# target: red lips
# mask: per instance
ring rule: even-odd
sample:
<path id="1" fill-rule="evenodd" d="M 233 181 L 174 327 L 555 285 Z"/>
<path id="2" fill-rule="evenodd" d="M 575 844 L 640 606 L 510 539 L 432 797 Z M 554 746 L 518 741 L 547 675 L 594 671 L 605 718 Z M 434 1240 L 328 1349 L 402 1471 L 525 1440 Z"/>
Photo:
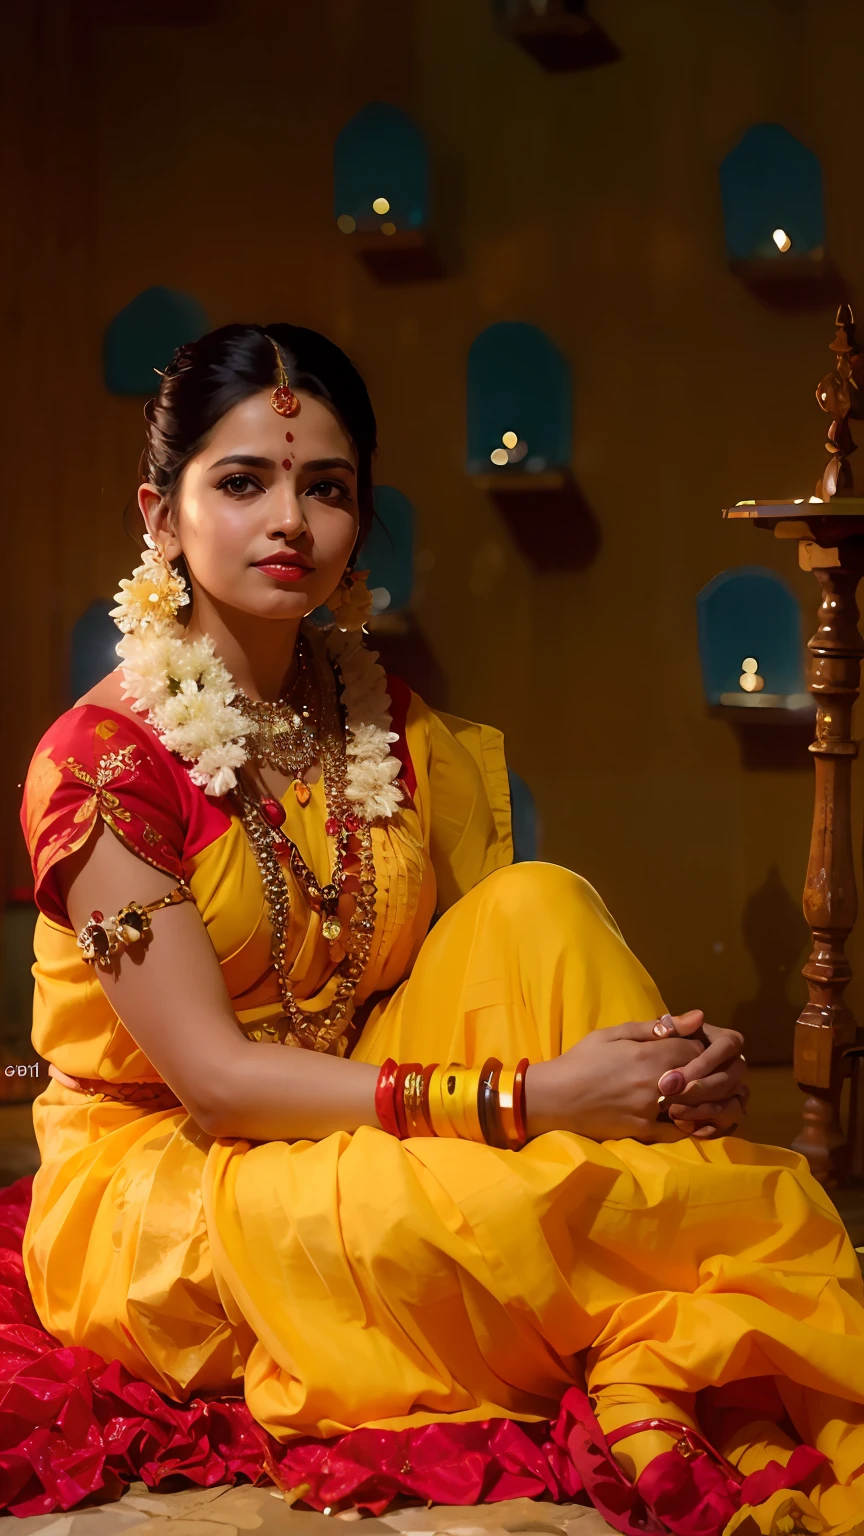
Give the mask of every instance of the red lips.
<path id="1" fill-rule="evenodd" d="M 307 557 L 300 553 L 286 549 L 272 554 L 255 563 L 257 568 L 262 569 L 277 567 L 300 567 L 311 571 L 314 567 Z"/>

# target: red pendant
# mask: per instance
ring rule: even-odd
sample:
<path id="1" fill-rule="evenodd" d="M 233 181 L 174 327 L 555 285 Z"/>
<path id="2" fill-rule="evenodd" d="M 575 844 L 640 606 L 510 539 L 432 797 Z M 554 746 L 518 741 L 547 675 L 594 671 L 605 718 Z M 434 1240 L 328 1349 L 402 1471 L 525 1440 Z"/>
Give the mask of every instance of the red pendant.
<path id="1" fill-rule="evenodd" d="M 340 823 L 337 818 L 330 816 L 325 823 L 325 831 L 328 836 L 332 837 L 336 837 L 340 828 Z"/>
<path id="2" fill-rule="evenodd" d="M 274 798 L 268 797 L 260 802 L 261 813 L 268 824 L 275 828 L 281 828 L 285 819 L 284 808 Z"/>
<path id="3" fill-rule="evenodd" d="M 360 819 L 352 813 L 350 813 L 344 817 L 344 824 L 349 833 L 356 833 L 359 829 L 361 825 Z"/>
<path id="4" fill-rule="evenodd" d="M 287 416 L 295 415 L 299 408 L 299 400 L 287 384 L 277 387 L 271 394 L 270 401 L 272 408 L 280 414 Z"/>

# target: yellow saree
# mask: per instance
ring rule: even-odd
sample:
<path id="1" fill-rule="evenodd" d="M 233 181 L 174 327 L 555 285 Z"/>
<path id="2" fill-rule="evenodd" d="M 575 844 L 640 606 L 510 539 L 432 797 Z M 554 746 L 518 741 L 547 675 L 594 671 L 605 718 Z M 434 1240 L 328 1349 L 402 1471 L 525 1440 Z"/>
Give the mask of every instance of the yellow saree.
<path id="1" fill-rule="evenodd" d="M 790 1427 L 827 1458 L 802 1492 L 771 1492 L 757 1516 L 735 1514 L 726 1530 L 767 1530 L 786 1499 L 827 1533 L 853 1532 L 864 1518 L 864 1291 L 855 1255 L 829 1201 L 796 1154 L 732 1139 L 649 1147 L 630 1141 L 599 1144 L 566 1132 L 542 1136 L 517 1153 L 442 1139 L 399 1141 L 370 1128 L 313 1142 L 223 1140 L 205 1135 L 183 1108 L 123 1104 L 52 1081 L 33 1108 L 42 1159 L 24 1239 L 26 1275 L 41 1322 L 62 1343 L 83 1344 L 179 1402 L 197 1392 L 243 1391 L 253 1417 L 276 1438 L 500 1418 L 551 1420 L 569 1386 L 587 1387 L 605 1432 L 652 1415 L 695 1423 L 704 1393 L 770 1378 Z M 506 770 L 498 733 L 433 713 L 413 695 L 404 732 L 416 782 L 412 803 L 373 833 L 378 888 L 376 930 L 358 1002 L 374 1000 L 354 1055 L 363 1060 L 548 1060 L 594 1029 L 663 1012 L 661 997 L 593 889 L 571 871 L 545 863 L 512 864 Z M 64 716 L 39 746 L 28 780 L 24 815 L 42 910 L 36 936 L 34 1047 L 66 1075 L 120 1082 L 159 1082 L 82 959 L 51 882 L 58 860 L 86 838 L 97 816 L 159 868 L 185 871 L 245 1034 L 280 1011 L 260 875 L 237 818 L 205 800 L 143 724 L 87 705 Z M 292 886 L 288 954 L 301 998 L 325 998 L 329 951 L 300 887 Z M 731 1415 L 717 1448 L 745 1474 L 789 1458 L 796 1440 L 755 1413 Z M 306 809 L 286 795 L 287 831 L 319 876 L 329 869 L 323 791 L 318 784 Z"/>

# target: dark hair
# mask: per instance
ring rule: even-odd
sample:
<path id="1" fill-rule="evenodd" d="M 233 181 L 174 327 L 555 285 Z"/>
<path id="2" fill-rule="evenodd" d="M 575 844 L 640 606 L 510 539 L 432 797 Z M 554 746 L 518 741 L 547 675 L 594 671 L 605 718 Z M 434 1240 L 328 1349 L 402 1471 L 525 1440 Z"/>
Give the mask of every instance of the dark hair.
<path id="1" fill-rule="evenodd" d="M 229 410 L 258 391 L 277 385 L 278 365 L 273 343 L 277 343 L 291 387 L 323 398 L 333 406 L 354 445 L 358 460 L 359 549 L 373 520 L 372 459 L 377 447 L 375 417 L 366 387 L 356 368 L 338 346 L 314 330 L 279 322 L 267 326 L 230 323 L 178 348 L 163 374 L 157 395 L 146 404 L 143 412 L 148 423 L 147 445 L 139 465 L 139 475 L 169 497 L 190 459 L 195 455 L 207 434 Z"/>

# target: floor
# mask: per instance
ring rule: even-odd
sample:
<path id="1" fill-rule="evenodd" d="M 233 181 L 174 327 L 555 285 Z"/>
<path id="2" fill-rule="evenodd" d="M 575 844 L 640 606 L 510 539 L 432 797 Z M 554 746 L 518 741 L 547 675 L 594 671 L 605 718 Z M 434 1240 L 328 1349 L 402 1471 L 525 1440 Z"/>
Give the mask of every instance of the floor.
<path id="1" fill-rule="evenodd" d="M 137 1526 L 141 1536 L 237 1536 L 237 1532 L 256 1531 L 259 1536 L 327 1536 L 323 1528 L 338 1519 L 350 1523 L 357 1515 L 333 1517 L 289 1508 L 282 1494 L 268 1487 L 239 1486 L 196 1489 L 170 1494 L 151 1493 L 143 1483 L 134 1483 L 119 1502 L 66 1515 L 36 1516 L 22 1519 L 11 1516 L 0 1517 L 0 1527 L 7 1536 L 39 1531 L 52 1532 L 52 1536 L 122 1536 Z M 507 1533 L 534 1533 L 538 1536 L 605 1536 L 614 1530 L 592 1509 L 574 1505 L 556 1505 L 523 1499 L 475 1507 L 413 1507 L 390 1513 L 380 1519 L 364 1518 L 363 1536 L 398 1532 L 408 1536 L 430 1536 L 434 1533 L 447 1533 L 451 1536 L 503 1536 Z"/>
<path id="2" fill-rule="evenodd" d="M 256 1531 L 261 1536 L 326 1536 L 324 1527 L 337 1519 L 350 1522 L 359 1515 L 332 1516 L 294 1509 L 280 1492 L 268 1486 L 245 1485 L 183 1490 L 170 1493 L 152 1492 L 138 1481 L 115 1503 L 89 1507 L 74 1513 L 21 1518 L 0 1516 L 0 1536 L 23 1536 L 24 1532 L 49 1531 L 55 1536 L 120 1536 L 137 1527 L 142 1536 L 237 1536 L 238 1532 Z M 523 1499 L 478 1507 L 411 1507 L 363 1521 L 363 1536 L 382 1536 L 388 1532 L 412 1536 L 511 1536 L 608 1536 L 612 1529 L 595 1510 Z M 751 1071 L 752 1098 L 748 1117 L 740 1129 L 750 1140 L 787 1146 L 799 1127 L 801 1097 L 788 1068 L 756 1068 Z M 0 1104 L 0 1185 L 6 1184 L 39 1166 L 29 1104 Z M 837 1200 L 864 1263 L 864 1183 Z"/>

